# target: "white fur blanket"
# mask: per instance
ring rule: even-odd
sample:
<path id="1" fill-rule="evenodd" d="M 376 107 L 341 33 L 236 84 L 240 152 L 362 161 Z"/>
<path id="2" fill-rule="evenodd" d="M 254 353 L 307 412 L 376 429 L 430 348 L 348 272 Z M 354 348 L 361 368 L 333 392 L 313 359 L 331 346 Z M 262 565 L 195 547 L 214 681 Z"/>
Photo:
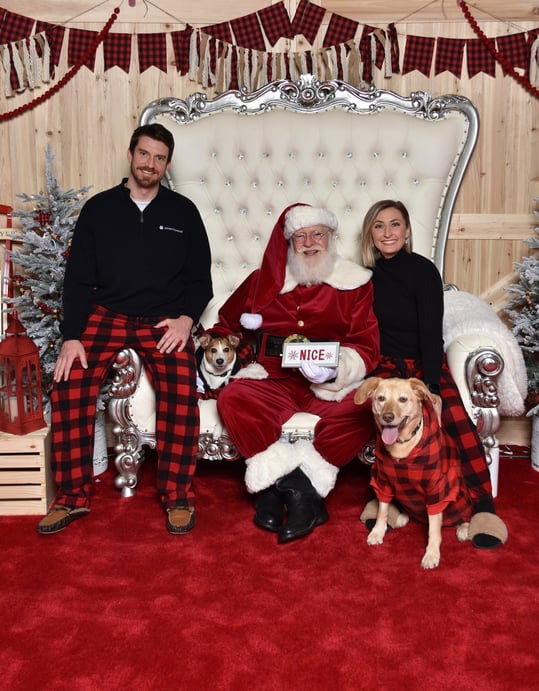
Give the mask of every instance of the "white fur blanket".
<path id="1" fill-rule="evenodd" d="M 524 414 L 527 391 L 527 374 L 523 356 L 519 344 L 510 330 L 486 302 L 473 294 L 461 291 L 445 291 L 444 296 L 445 311 L 444 318 L 444 341 L 446 346 L 459 337 L 471 334 L 479 334 L 485 336 L 487 347 L 496 344 L 496 349 L 504 359 L 504 368 L 498 379 L 498 393 L 500 397 L 499 415 L 514 416 Z"/>

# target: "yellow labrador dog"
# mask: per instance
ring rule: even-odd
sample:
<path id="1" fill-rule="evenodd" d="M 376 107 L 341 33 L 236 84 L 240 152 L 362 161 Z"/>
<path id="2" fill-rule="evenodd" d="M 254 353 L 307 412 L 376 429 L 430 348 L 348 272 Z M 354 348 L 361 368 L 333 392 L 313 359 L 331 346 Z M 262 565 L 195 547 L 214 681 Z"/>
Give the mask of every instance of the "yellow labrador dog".
<path id="1" fill-rule="evenodd" d="M 439 566 L 442 535 L 442 525 L 457 525 L 457 538 L 461 541 L 467 540 L 469 523 L 471 516 L 471 500 L 463 478 L 457 449 L 440 427 L 434 405 L 435 399 L 423 382 L 415 378 L 408 379 L 371 377 L 365 380 L 356 391 L 354 401 L 359 405 L 371 399 L 374 418 L 379 433 L 376 444 L 376 460 L 372 468 L 371 484 L 374 488 L 378 501 L 376 522 L 367 539 L 369 545 L 382 544 L 386 532 L 391 499 L 395 498 L 409 514 L 423 522 L 428 522 L 428 543 L 420 565 L 427 570 Z"/>

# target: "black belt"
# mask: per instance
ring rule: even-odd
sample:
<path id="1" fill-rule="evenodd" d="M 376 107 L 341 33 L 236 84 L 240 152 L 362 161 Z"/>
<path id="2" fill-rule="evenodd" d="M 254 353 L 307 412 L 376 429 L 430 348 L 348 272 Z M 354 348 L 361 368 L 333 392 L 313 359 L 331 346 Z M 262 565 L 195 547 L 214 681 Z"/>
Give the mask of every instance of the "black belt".
<path id="1" fill-rule="evenodd" d="M 283 345 L 286 337 L 282 336 L 269 335 L 261 336 L 259 348 L 259 354 L 271 357 L 282 357 Z"/>
<path id="2" fill-rule="evenodd" d="M 291 336 L 280 336 L 261 333 L 258 338 L 257 348 L 259 356 L 277 357 L 281 357 L 283 353 L 283 344 L 286 340 L 301 342 L 301 337 L 297 338 L 294 338 L 295 334 Z M 308 342 L 323 342 L 325 339 L 317 339 L 309 338 Z"/>

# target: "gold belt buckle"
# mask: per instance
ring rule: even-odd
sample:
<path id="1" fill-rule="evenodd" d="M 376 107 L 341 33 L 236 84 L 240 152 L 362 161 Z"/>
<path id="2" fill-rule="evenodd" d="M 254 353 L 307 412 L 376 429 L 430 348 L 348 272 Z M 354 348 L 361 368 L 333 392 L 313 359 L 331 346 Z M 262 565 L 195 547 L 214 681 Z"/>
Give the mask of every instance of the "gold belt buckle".
<path id="1" fill-rule="evenodd" d="M 310 343 L 309 339 L 305 336 L 300 334 L 291 334 L 284 339 L 283 343 Z"/>

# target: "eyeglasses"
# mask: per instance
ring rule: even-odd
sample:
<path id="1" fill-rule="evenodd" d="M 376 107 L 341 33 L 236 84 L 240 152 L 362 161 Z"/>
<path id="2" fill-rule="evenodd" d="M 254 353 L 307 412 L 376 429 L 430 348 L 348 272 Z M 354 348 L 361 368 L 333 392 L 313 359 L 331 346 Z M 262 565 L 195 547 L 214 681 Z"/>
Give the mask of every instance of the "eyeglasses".
<path id="1" fill-rule="evenodd" d="M 299 244 L 304 244 L 308 239 L 316 243 L 320 243 L 328 235 L 328 231 L 316 231 L 310 234 L 304 233 L 295 233 L 291 236 L 293 241 Z"/>

